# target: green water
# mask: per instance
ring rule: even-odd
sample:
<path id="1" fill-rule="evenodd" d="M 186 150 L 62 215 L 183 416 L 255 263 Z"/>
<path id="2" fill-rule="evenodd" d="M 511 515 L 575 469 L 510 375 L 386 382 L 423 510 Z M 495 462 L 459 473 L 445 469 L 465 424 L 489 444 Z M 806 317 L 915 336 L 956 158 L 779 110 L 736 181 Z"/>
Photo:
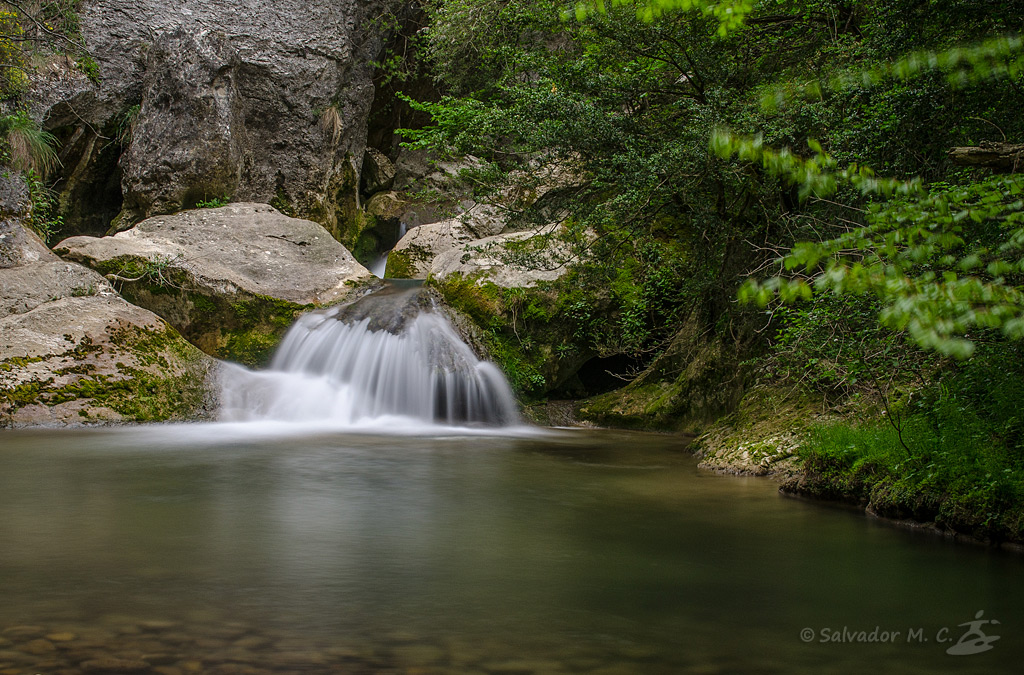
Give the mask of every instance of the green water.
<path id="1" fill-rule="evenodd" d="M 104 656 L 132 660 L 165 675 L 193 672 L 514 673 L 1017 673 L 1024 662 L 1024 558 L 896 528 L 850 511 L 784 498 L 769 480 L 718 475 L 700 470 L 678 441 L 668 437 L 610 432 L 569 431 L 515 438 L 413 435 L 394 437 L 212 427 L 146 427 L 116 431 L 0 432 L 0 673 L 95 672 L 80 664 Z M 992 649 L 969 656 L 947 656 L 978 611 L 1001 623 L 983 627 Z M 856 633 L 884 632 L 900 632 L 888 642 L 857 642 Z M 828 630 L 844 639 L 844 626 L 854 642 L 821 642 Z"/>

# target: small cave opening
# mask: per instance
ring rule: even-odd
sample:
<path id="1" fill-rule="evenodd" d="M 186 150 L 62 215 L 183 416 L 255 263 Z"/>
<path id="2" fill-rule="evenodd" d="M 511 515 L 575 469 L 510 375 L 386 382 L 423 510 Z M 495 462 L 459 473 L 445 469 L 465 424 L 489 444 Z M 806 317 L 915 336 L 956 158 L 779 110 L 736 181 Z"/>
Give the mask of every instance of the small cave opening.
<path id="1" fill-rule="evenodd" d="M 591 358 L 580 367 L 573 378 L 573 394 L 578 397 L 588 397 L 606 393 L 625 386 L 639 375 L 642 371 L 646 364 L 643 359 L 626 354 L 617 354 L 612 356 Z"/>
<path id="2" fill-rule="evenodd" d="M 81 123 L 49 129 L 58 141 L 60 164 L 46 176 L 46 184 L 60 195 L 60 212 L 63 222 L 58 234 L 62 238 L 78 235 L 102 236 L 107 233 L 113 221 L 122 210 L 123 200 L 121 185 L 122 172 L 119 164 L 123 146 L 117 141 L 117 129 L 97 131 L 90 125 Z"/>

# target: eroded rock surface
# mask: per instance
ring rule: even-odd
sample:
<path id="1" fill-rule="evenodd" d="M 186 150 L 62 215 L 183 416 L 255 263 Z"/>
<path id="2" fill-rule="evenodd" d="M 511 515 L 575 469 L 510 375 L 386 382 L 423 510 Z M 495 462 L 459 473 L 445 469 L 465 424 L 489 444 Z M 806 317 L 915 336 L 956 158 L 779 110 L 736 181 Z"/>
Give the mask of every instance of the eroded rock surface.
<path id="1" fill-rule="evenodd" d="M 539 281 L 553 281 L 564 275 L 573 259 L 567 246 L 552 238 L 556 230 L 556 226 L 549 226 L 536 231 L 513 232 L 482 238 L 453 248 L 436 257 L 430 265 L 429 275 L 438 281 L 442 281 L 452 275 L 459 275 L 482 282 L 486 281 L 505 288 L 523 288 L 535 286 Z"/>
<path id="2" fill-rule="evenodd" d="M 114 281 L 127 299 L 161 315 L 198 347 L 212 355 L 249 364 L 262 363 L 298 313 L 307 308 L 332 304 L 374 277 L 321 226 L 310 221 L 285 216 L 272 207 L 259 204 L 234 204 L 220 208 L 195 210 L 147 219 L 132 229 L 110 237 L 71 237 L 54 248 L 66 258 L 89 265 Z"/>
<path id="3" fill-rule="evenodd" d="M 102 192 L 108 201 L 123 198 L 117 223 L 126 228 L 147 217 L 193 207 L 200 200 L 229 197 L 237 201 L 271 202 L 337 230 L 359 205 L 359 178 L 366 142 L 366 122 L 374 96 L 373 64 L 388 29 L 371 19 L 381 14 L 383 1 L 310 3 L 299 0 L 90 0 L 79 9 L 83 38 L 99 67 L 97 84 L 69 73 L 36 93 L 46 125 L 65 142 L 65 185 L 69 204 Z M 68 222 L 73 231 L 97 233 L 97 223 Z M 112 205 L 96 203 L 88 213 L 118 211 Z"/>
<path id="4" fill-rule="evenodd" d="M 204 418 L 214 414 L 207 393 L 214 362 L 188 343 L 161 318 L 122 299 L 102 276 L 80 265 L 59 260 L 34 234 L 10 219 L 0 224 L 0 426 L 57 425 L 120 421 L 145 421 Z"/>

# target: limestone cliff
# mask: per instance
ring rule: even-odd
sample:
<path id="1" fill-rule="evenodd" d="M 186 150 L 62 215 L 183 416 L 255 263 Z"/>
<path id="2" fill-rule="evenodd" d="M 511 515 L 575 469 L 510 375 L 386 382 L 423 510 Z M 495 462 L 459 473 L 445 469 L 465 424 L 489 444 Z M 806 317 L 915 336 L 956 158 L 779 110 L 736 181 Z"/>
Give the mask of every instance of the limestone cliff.
<path id="1" fill-rule="evenodd" d="M 367 117 L 373 100 L 372 65 L 385 33 L 372 19 L 381 13 L 382 0 L 307 3 L 296 0 L 85 0 L 80 9 L 83 40 L 100 67 L 98 84 L 81 77 L 58 77 L 35 93 L 47 127 L 62 140 L 63 183 L 61 187 L 68 233 L 102 234 L 113 220 L 120 230 L 152 215 L 170 213 L 215 198 L 272 203 L 286 211 L 315 220 L 336 233 L 354 216 L 359 200 L 359 178 L 366 141 Z"/>

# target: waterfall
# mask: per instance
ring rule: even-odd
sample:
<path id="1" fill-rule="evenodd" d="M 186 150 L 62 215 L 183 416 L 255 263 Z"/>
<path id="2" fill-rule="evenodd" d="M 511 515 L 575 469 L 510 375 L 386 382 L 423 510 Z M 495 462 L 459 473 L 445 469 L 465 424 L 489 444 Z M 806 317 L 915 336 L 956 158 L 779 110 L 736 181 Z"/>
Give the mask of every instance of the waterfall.
<path id="1" fill-rule="evenodd" d="M 385 252 L 374 259 L 368 268 L 371 273 L 375 276 L 382 279 L 384 278 L 389 252 Z"/>
<path id="2" fill-rule="evenodd" d="M 443 315 L 425 306 L 421 290 L 389 287 L 349 305 L 307 313 L 296 321 L 278 348 L 267 371 L 252 371 L 229 363 L 225 368 L 222 390 L 222 417 L 227 421 L 260 420 L 332 422 L 344 425 L 394 425 L 407 421 L 423 424 L 506 426 L 519 422 L 514 396 L 502 373 L 493 364 L 479 360 Z"/>

